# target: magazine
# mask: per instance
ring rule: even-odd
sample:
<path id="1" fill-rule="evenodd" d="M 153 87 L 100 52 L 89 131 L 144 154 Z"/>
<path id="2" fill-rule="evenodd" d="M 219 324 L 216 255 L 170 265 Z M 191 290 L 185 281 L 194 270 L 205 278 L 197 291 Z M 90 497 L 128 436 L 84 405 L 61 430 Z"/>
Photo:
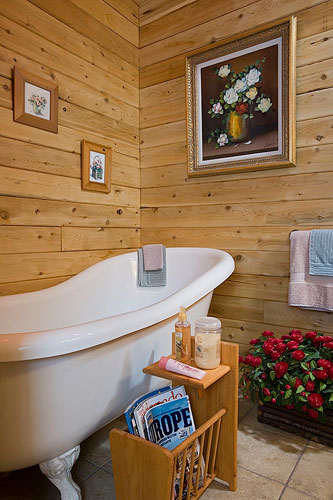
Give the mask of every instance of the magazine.
<path id="1" fill-rule="evenodd" d="M 150 395 L 137 404 L 133 412 L 135 421 L 139 436 L 149 440 L 148 433 L 146 428 L 145 417 L 147 411 L 154 407 L 186 396 L 186 394 L 184 386 L 179 386 L 172 388 L 169 386 L 166 390 L 158 394 L 152 396 Z"/>
<path id="2" fill-rule="evenodd" d="M 143 395 L 136 399 L 126 408 L 124 412 L 129 431 L 132 434 L 139 436 L 139 433 L 134 415 L 134 411 L 137 406 L 142 402 L 150 398 L 163 393 L 170 390 L 172 386 L 168 385 L 168 386 L 155 390 L 147 394 Z"/>
<path id="3" fill-rule="evenodd" d="M 148 433 L 149 440 L 170 450 L 172 450 L 187 438 L 191 434 L 195 431 L 194 423 L 188 395 L 178 399 L 158 405 L 148 410 L 145 416 L 146 426 Z"/>
<path id="4" fill-rule="evenodd" d="M 182 467 L 182 455 L 178 455 L 176 463 L 176 469 L 174 483 L 174 487 L 173 500 L 180 500 L 179 497 L 180 484 Z M 192 457 L 191 449 L 186 449 L 186 461 L 184 477 L 183 492 L 182 499 L 186 498 L 187 495 L 188 483 L 190 472 Z M 200 450 L 200 444 L 197 438 L 194 453 L 194 460 L 193 469 L 192 482 L 193 488 L 195 485 L 198 471 Z M 202 455 L 200 470 L 199 482 L 198 483 L 198 488 L 201 488 L 203 485 L 205 463 Z"/>
<path id="5" fill-rule="evenodd" d="M 153 407 L 146 412 L 145 418 L 148 435 L 149 440 L 170 450 L 176 447 L 195 431 L 195 426 L 190 404 L 189 397 L 187 396 Z M 184 457 L 186 461 L 185 468 L 183 490 L 182 498 L 186 498 L 192 458 L 192 450 L 188 448 L 185 452 L 177 457 L 175 478 L 174 485 L 174 500 L 179 500 L 179 494 L 182 464 Z M 199 466 L 200 445 L 197 439 L 194 451 L 194 457 L 192 481 L 193 486 L 195 485 Z M 199 482 L 199 487 L 203 486 L 204 464 L 204 460 L 202 456 L 200 471 Z"/>

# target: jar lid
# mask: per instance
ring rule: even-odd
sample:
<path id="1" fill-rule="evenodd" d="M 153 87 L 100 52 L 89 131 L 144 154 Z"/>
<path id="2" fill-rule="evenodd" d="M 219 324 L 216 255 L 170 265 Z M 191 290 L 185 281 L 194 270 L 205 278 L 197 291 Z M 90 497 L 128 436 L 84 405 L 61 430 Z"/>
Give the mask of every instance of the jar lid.
<path id="1" fill-rule="evenodd" d="M 216 330 L 220 328 L 221 328 L 221 322 L 218 318 L 212 317 L 199 317 L 195 322 L 195 326 L 201 329 L 206 330 Z"/>

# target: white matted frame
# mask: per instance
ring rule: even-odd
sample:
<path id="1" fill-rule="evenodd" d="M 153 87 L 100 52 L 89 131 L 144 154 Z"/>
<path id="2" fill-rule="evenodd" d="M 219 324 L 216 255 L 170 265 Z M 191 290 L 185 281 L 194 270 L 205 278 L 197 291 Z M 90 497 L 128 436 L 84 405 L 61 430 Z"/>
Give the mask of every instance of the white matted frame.
<path id="1" fill-rule="evenodd" d="M 54 83 L 15 66 L 14 69 L 14 121 L 45 130 L 56 133 L 58 132 L 58 85 Z"/>
<path id="2" fill-rule="evenodd" d="M 82 155 L 81 161 L 82 163 L 82 189 L 104 193 L 109 193 L 111 189 L 111 159 L 112 149 L 109 147 L 83 140 L 81 149 Z"/>

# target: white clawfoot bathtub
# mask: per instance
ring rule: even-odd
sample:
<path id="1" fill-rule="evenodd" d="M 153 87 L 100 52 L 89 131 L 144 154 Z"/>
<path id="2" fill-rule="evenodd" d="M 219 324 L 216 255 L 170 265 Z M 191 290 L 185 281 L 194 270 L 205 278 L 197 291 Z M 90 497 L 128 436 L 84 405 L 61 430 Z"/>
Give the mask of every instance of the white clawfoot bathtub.
<path id="1" fill-rule="evenodd" d="M 184 305 L 188 310 L 189 320 L 193 323 L 196 318 L 207 314 L 214 288 L 227 279 L 234 269 L 234 262 L 230 255 L 220 250 L 200 248 L 168 248 L 167 253 L 167 287 L 143 288 L 137 286 L 137 253 L 130 253 L 107 259 L 89 268 L 63 283 L 45 290 L 0 298 L 0 472 L 9 471 L 40 463 L 43 472 L 59 487 L 63 500 L 80 499 L 79 489 L 71 479 L 70 470 L 79 452 L 78 444 L 104 425 L 120 415 L 131 400 L 162 383 L 142 373 L 141 369 L 171 351 L 171 334 L 180 305 Z"/>

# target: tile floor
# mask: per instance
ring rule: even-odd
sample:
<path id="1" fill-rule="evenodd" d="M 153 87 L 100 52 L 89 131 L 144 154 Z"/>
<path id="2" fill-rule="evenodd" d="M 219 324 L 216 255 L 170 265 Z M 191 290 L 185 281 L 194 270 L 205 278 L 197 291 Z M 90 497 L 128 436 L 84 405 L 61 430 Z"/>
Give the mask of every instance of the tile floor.
<path id="1" fill-rule="evenodd" d="M 238 462 L 238 492 L 230 492 L 225 485 L 215 481 L 201 498 L 206 500 L 333 500 L 333 449 L 301 438 L 267 425 L 259 423 L 256 419 L 256 409 L 247 401 L 241 399 L 239 409 Z M 99 431 L 82 443 L 80 457 L 73 469 L 73 478 L 81 488 L 83 500 L 115 500 L 114 486 L 108 439 L 110 429 L 114 427 L 125 428 L 124 419 L 117 419 Z M 42 475 L 37 466 L 7 474 L 0 475 L 0 500 L 60 500 L 59 491 Z"/>

